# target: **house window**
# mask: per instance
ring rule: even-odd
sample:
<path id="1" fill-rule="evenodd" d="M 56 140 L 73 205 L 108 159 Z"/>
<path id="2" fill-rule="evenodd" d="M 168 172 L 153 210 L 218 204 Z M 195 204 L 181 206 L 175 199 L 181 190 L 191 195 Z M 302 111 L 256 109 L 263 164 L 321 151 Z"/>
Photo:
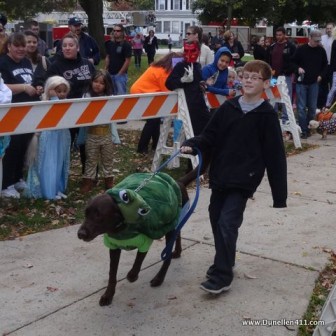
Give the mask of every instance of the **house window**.
<path id="1" fill-rule="evenodd" d="M 179 32 L 179 21 L 172 21 L 172 28 L 171 32 L 174 33 L 178 34 Z"/>
<path id="2" fill-rule="evenodd" d="M 182 8 L 180 6 L 180 0 L 172 0 L 174 1 L 174 5 L 172 9 L 175 10 L 181 10 Z"/>
<path id="3" fill-rule="evenodd" d="M 155 31 L 157 33 L 162 33 L 162 21 L 158 21 L 156 22 Z"/>
<path id="4" fill-rule="evenodd" d="M 164 27 L 163 25 L 164 29 L 163 33 L 170 33 L 170 21 L 164 21 Z"/>
<path id="5" fill-rule="evenodd" d="M 157 0 L 159 1 L 159 5 L 158 9 L 161 10 L 165 10 L 166 9 L 165 6 L 166 1 L 164 0 Z"/>

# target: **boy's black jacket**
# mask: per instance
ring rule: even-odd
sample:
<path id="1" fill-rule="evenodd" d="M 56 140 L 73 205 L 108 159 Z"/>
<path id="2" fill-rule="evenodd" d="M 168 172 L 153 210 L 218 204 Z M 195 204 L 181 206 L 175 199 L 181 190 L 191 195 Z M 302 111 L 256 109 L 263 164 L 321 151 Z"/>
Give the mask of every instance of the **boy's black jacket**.
<path id="1" fill-rule="evenodd" d="M 203 152 L 212 152 L 209 176 L 210 188 L 223 191 L 233 189 L 240 189 L 248 197 L 252 196 L 261 182 L 266 168 L 275 207 L 286 207 L 287 191 L 287 175 L 286 158 L 281 129 L 279 123 L 278 117 L 272 106 L 266 100 L 255 109 L 245 114 L 242 110 L 238 102 L 239 97 L 227 101 L 218 109 L 201 134 L 184 142 L 183 146 L 197 147 Z"/>

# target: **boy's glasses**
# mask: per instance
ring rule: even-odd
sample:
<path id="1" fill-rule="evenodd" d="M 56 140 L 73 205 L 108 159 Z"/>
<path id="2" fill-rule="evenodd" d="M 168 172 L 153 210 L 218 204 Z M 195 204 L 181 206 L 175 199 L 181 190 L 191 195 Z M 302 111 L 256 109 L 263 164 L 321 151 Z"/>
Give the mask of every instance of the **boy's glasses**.
<path id="1" fill-rule="evenodd" d="M 264 78 L 260 77 L 261 76 L 253 75 L 243 74 L 242 77 L 244 80 L 248 80 L 249 79 L 254 82 L 257 82 L 259 80 L 264 80 Z"/>
<path id="2" fill-rule="evenodd" d="M 192 34 L 196 34 L 195 33 L 187 32 L 186 35 L 188 36 Z"/>
<path id="3" fill-rule="evenodd" d="M 121 32 L 121 30 L 113 30 L 113 32 Z"/>

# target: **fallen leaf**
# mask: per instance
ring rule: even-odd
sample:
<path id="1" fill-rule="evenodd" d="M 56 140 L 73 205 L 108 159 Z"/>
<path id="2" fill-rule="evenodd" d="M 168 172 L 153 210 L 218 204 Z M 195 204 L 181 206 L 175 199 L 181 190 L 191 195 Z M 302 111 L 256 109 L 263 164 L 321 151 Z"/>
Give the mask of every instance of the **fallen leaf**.
<path id="1" fill-rule="evenodd" d="M 27 264 L 23 267 L 28 268 L 32 268 L 33 266 L 34 265 L 27 263 L 29 264 Z"/>
<path id="2" fill-rule="evenodd" d="M 54 292 L 58 290 L 58 288 L 50 287 L 52 286 L 47 286 L 47 290 L 50 292 Z"/>
<path id="3" fill-rule="evenodd" d="M 257 279 L 258 277 L 245 273 L 244 272 L 244 277 L 247 279 Z"/>

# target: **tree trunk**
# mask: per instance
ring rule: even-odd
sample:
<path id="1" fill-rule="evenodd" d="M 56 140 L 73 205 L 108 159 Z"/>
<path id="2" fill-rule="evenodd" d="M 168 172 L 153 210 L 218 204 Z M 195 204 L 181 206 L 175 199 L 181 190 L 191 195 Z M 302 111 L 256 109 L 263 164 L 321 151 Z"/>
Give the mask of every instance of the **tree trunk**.
<path id="1" fill-rule="evenodd" d="M 228 11 L 227 25 L 226 29 L 227 27 L 227 30 L 230 30 L 231 28 L 232 12 L 233 6 L 231 0 L 229 0 L 228 3 L 227 11 Z"/>
<path id="2" fill-rule="evenodd" d="M 100 50 L 101 58 L 104 59 L 105 57 L 104 34 L 103 11 L 103 0 L 78 0 L 83 9 L 86 13 L 88 17 L 88 27 L 89 33 L 96 41 Z"/>

